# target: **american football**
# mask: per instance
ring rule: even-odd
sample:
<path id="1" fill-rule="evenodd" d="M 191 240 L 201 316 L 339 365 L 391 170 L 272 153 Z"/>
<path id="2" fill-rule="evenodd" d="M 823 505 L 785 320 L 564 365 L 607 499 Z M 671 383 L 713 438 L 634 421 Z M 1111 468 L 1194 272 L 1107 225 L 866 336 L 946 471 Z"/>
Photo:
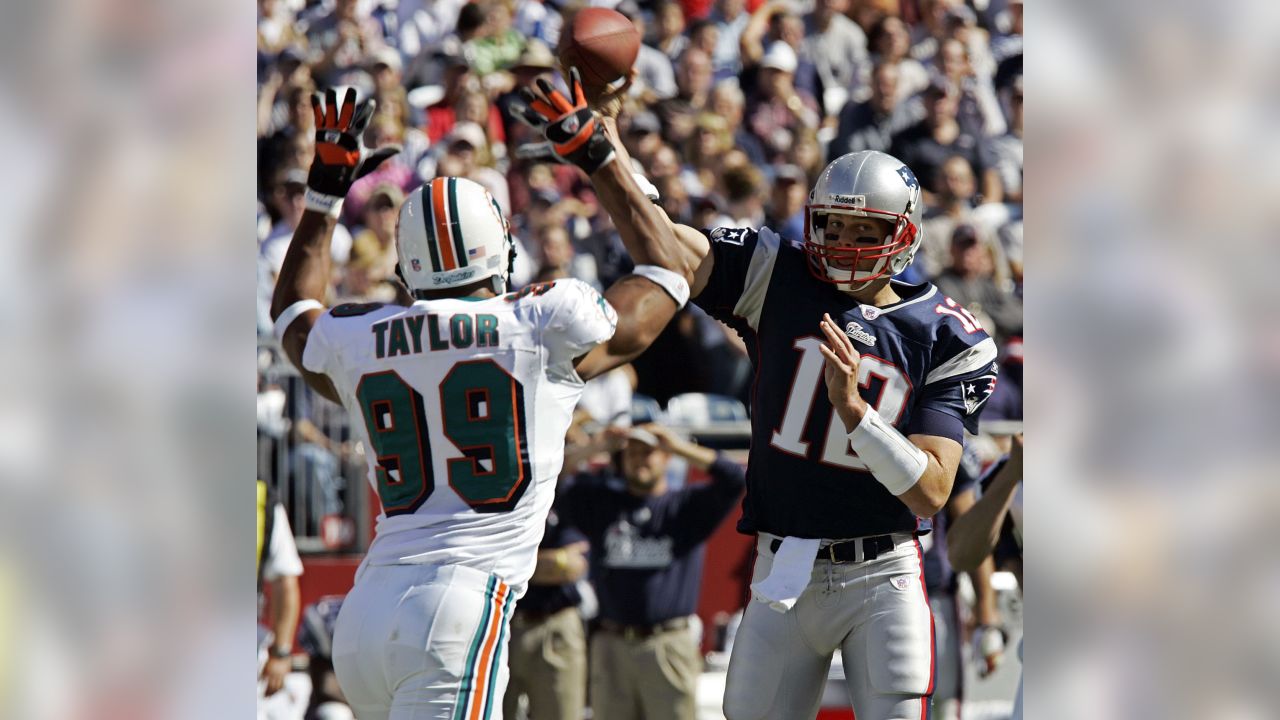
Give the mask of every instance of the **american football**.
<path id="1" fill-rule="evenodd" d="M 559 58 L 564 69 L 577 66 L 586 87 L 601 87 L 628 75 L 638 55 L 641 40 L 636 27 L 629 19 L 617 11 L 605 8 L 588 7 L 575 14 L 570 28 L 561 35 Z"/>

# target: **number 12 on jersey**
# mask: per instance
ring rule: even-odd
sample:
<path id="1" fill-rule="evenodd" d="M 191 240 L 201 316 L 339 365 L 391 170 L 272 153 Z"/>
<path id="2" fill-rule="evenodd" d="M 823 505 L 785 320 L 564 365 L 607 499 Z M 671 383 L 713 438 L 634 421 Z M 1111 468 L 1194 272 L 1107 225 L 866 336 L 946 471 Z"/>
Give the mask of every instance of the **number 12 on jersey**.
<path id="1" fill-rule="evenodd" d="M 808 336 L 796 340 L 794 347 L 801 355 L 786 403 L 781 426 L 771 434 L 771 445 L 776 449 L 802 457 L 809 457 L 810 443 L 804 440 L 803 436 L 817 394 L 822 387 L 824 358 L 818 349 L 823 342 L 817 337 Z M 856 379 L 860 388 L 870 388 L 873 377 L 883 381 L 878 397 L 867 402 L 888 422 L 895 425 L 900 419 L 911 390 L 911 383 L 898 368 L 884 359 L 871 355 L 861 355 Z M 868 469 L 850 448 L 844 425 L 833 408 L 828 419 L 827 430 L 820 457 L 821 462 L 835 466 L 864 471 Z"/>
<path id="2" fill-rule="evenodd" d="M 462 361 L 452 367 L 439 386 L 443 435 L 463 454 L 446 462 L 448 484 L 464 502 L 477 512 L 508 512 L 515 507 L 532 477 L 528 448 L 522 385 L 502 367 L 490 360 Z M 428 414 L 423 396 L 392 370 L 364 375 L 355 389 L 376 458 L 375 470 L 378 490 L 387 517 L 415 512 L 436 490 Z"/>

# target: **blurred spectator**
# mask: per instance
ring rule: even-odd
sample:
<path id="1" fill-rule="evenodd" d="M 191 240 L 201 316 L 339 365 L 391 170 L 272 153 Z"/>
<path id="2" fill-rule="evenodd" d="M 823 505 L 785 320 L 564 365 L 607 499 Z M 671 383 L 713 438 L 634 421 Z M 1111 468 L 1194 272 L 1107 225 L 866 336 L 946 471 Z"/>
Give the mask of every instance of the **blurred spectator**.
<path id="1" fill-rule="evenodd" d="M 654 46 L 674 62 L 683 53 L 689 42 L 688 37 L 685 33 L 686 26 L 684 12 L 680 4 L 672 0 L 661 0 L 657 4 L 655 11 L 657 29 Z"/>
<path id="2" fill-rule="evenodd" d="M 973 226 L 965 224 L 956 227 L 951 238 L 951 264 L 933 280 L 941 292 L 955 300 L 980 319 L 985 327 L 999 342 L 1013 334 L 1020 333 L 1022 328 L 1022 302 L 1011 294 L 1007 278 L 998 272 L 1000 258 L 993 243 L 982 241 Z"/>
<path id="3" fill-rule="evenodd" d="M 397 185 L 384 183 L 376 187 L 365 206 L 362 220 L 363 228 L 354 235 L 351 255 L 339 293 L 340 297 L 355 301 L 375 301 L 388 302 L 394 298 L 395 292 L 390 283 L 394 282 L 397 258 L 395 235 L 399 209 L 405 197 Z"/>
<path id="4" fill-rule="evenodd" d="M 715 47 L 711 58 L 716 81 L 737 75 L 742 68 L 739 45 L 740 38 L 752 16 L 746 10 L 746 0 L 716 0 L 714 10 L 709 18 L 715 25 L 718 31 Z"/>
<path id="5" fill-rule="evenodd" d="M 851 0 L 815 0 L 814 10 L 805 20 L 806 55 L 814 63 L 820 84 L 824 93 L 833 89 L 842 90 L 844 97 L 832 108 L 831 113 L 843 105 L 844 99 L 866 85 L 870 69 L 866 35 L 860 27 L 846 16 Z"/>
<path id="6" fill-rule="evenodd" d="M 1020 75 L 1014 81 L 1008 93 L 1008 132 L 990 142 L 994 163 L 994 168 L 1001 182 L 1004 202 L 1022 203 L 1023 199 L 1022 187 L 1023 183 L 1023 83 Z"/>
<path id="7" fill-rule="evenodd" d="M 308 657 L 308 672 L 311 682 L 311 695 L 306 709 L 305 720 L 356 720 L 337 681 L 333 666 L 333 631 L 344 597 L 340 595 L 328 595 L 304 609 L 298 637 L 299 645 Z"/>
<path id="8" fill-rule="evenodd" d="M 620 458 L 620 474 L 607 470 L 594 476 L 579 476 L 561 493 L 562 516 L 581 530 L 591 543 L 591 579 L 599 599 L 599 620 L 591 641 L 591 698 L 594 717 L 695 719 L 695 689 L 702 666 L 698 637 L 691 628 L 700 590 L 705 543 L 737 502 L 746 482 L 743 467 L 711 450 L 683 440 L 666 428 L 650 424 L 631 430 Z M 667 488 L 667 466 L 673 454 L 711 475 L 711 483 L 674 490 Z"/>
<path id="9" fill-rule="evenodd" d="M 897 89 L 901 80 L 900 71 L 902 64 L 879 64 L 873 69 L 871 86 L 872 90 L 871 98 L 864 102 L 849 101 L 840 113 L 836 135 L 828 147 L 828 162 L 844 154 L 864 150 L 876 150 L 889 153 L 893 138 L 921 121 L 925 114 L 922 102 L 914 98 L 902 102 Z"/>
<path id="10" fill-rule="evenodd" d="M 283 117 L 278 121 L 273 118 L 275 107 L 268 99 L 275 91 L 273 85 L 280 76 L 276 74 L 263 89 L 259 106 L 259 131 L 258 154 L 259 189 L 267 187 L 276 170 L 283 166 L 309 167 L 311 160 L 310 154 L 314 140 L 314 115 L 310 103 L 314 88 L 306 84 L 289 86 L 283 90 Z M 295 149 L 305 145 L 305 159 L 296 157 Z M 299 158 L 306 162 L 298 162 Z"/>
<path id="11" fill-rule="evenodd" d="M 756 94 L 752 100 L 754 106 L 748 117 L 748 127 L 761 140 L 771 161 L 778 162 L 792 145 L 797 130 L 804 128 L 815 129 L 820 119 L 817 103 L 811 95 L 795 89 L 792 83 L 797 65 L 796 52 L 783 41 L 773 43 L 761 61 Z"/>
<path id="12" fill-rule="evenodd" d="M 771 0 L 760 5 L 753 14 L 740 39 L 740 49 L 743 68 L 737 79 L 743 86 L 754 87 L 757 83 L 758 66 L 765 53 L 765 47 L 776 41 L 784 42 L 796 52 L 798 59 L 794 82 L 796 87 L 816 96 L 819 90 L 818 85 L 816 67 L 806 54 L 804 41 L 805 37 L 805 27 L 802 17 L 794 13 L 790 5 L 782 0 Z"/>
<path id="13" fill-rule="evenodd" d="M 969 163 L 972 174 L 982 182 L 981 187 L 984 202 L 999 202 L 1001 198 L 1000 181 L 993 166 L 994 162 L 989 145 L 980 137 L 965 131 L 957 120 L 959 94 L 945 82 L 936 82 L 924 93 L 925 119 L 895 137 L 890 152 L 912 168 L 923 187 L 927 204 L 934 201 L 934 195 L 941 192 L 942 166 L 950 157 L 960 156 Z"/>
<path id="14" fill-rule="evenodd" d="M 260 697 L 273 695 L 283 688 L 285 678 L 292 669 L 293 642 L 300 612 L 300 592 L 298 580 L 303 570 L 284 507 L 279 501 L 273 489 L 263 479 L 256 482 L 257 496 L 257 571 L 259 600 L 266 599 L 265 616 L 268 620 L 273 639 L 268 652 L 269 657 L 261 674 Z M 263 595 L 264 587 L 269 587 L 270 593 Z"/>
<path id="15" fill-rule="evenodd" d="M 600 283 L 597 276 L 595 259 L 589 254 L 578 254 L 570 235 L 563 225 L 546 224 L 537 229 L 536 236 L 540 265 L 533 281 L 543 282 L 572 277 L 598 287 Z"/>
<path id="16" fill-rule="evenodd" d="M 989 75 L 983 76 L 975 72 L 970 59 L 970 52 L 964 43 L 953 38 L 944 41 L 936 58 L 936 72 L 958 94 L 957 121 L 963 130 L 978 137 L 988 137 L 1003 134 L 1006 129 L 1005 121 L 991 85 Z"/>
<path id="17" fill-rule="evenodd" d="M 465 93 L 483 92 L 480 81 L 461 57 L 454 55 L 445 55 L 440 59 L 442 64 L 444 93 L 442 99 L 426 108 L 427 125 L 426 130 L 428 137 L 433 144 L 439 142 L 452 130 L 455 123 L 459 121 L 457 117 L 457 109 Z M 501 113 L 495 105 L 489 107 L 489 119 L 483 125 L 496 133 L 502 126 L 503 121 Z"/>
<path id="18" fill-rule="evenodd" d="M 320 86 L 341 85 L 343 73 L 363 67 L 369 55 L 385 45 L 379 24 L 370 16 L 367 8 L 358 0 L 335 0 L 332 12 L 311 23 L 307 29 L 311 52 L 309 61 Z"/>
<path id="19" fill-rule="evenodd" d="M 709 100 L 711 111 L 726 121 L 734 146 L 747 154 L 751 163 L 763 167 L 767 162 L 763 145 L 744 125 L 743 121 L 746 101 L 741 86 L 736 79 L 719 81 L 713 88 Z"/>
<path id="20" fill-rule="evenodd" d="M 922 63 L 909 56 L 910 46 L 910 35 L 907 25 L 898 17 L 890 15 L 883 17 L 874 27 L 869 37 L 872 53 L 872 60 L 879 65 L 894 65 L 898 71 L 898 79 L 896 85 L 896 95 L 898 102 L 912 97 L 923 91 L 929 85 L 930 79 L 929 72 Z"/>
<path id="21" fill-rule="evenodd" d="M 649 111 L 645 110 L 626 117 L 625 129 L 623 133 L 624 144 L 632 158 L 643 168 L 649 167 L 654 156 L 658 149 L 663 143 L 661 136 L 661 123 L 657 116 Z"/>
<path id="22" fill-rule="evenodd" d="M 724 196 L 728 205 L 727 210 L 730 220 L 725 227 L 759 227 L 764 221 L 764 177 L 759 169 L 751 165 L 742 165 L 726 169 L 722 177 Z"/>
<path id="23" fill-rule="evenodd" d="M 808 192 L 808 178 L 802 169 L 794 165 L 783 165 L 776 168 L 768 210 L 762 225 L 773 229 L 784 238 L 791 240 L 804 240 L 804 210 Z"/>
<path id="24" fill-rule="evenodd" d="M 260 54 L 275 55 L 288 46 L 295 45 L 306 40 L 297 30 L 293 11 L 284 3 L 273 0 L 258 0 L 257 37 L 257 47 Z"/>
<path id="25" fill-rule="evenodd" d="M 646 17 L 634 0 L 625 0 L 617 5 L 616 10 L 631 20 L 636 27 L 642 40 L 634 66 L 636 74 L 631 92 L 643 105 L 648 106 L 660 100 L 676 96 L 678 91 L 672 59 L 648 43 L 648 38 Z"/>
<path id="26" fill-rule="evenodd" d="M 969 164 L 962 156 L 953 156 L 943 163 L 941 172 L 942 186 L 933 203 L 926 206 L 922 228 L 924 236 L 914 264 L 922 265 L 923 270 L 930 278 L 935 277 L 950 263 L 951 253 L 950 248 L 953 231 L 961 224 L 972 223 L 976 189 L 976 182 Z"/>
<path id="27" fill-rule="evenodd" d="M 679 59 L 676 70 L 678 92 L 675 97 L 661 101 L 653 108 L 664 124 L 664 139 L 673 143 L 683 143 L 693 132 L 693 123 L 697 114 L 707 108 L 708 101 L 713 82 L 710 55 L 698 48 L 690 47 Z"/>
<path id="28" fill-rule="evenodd" d="M 489 142 L 481 126 L 473 122 L 460 122 L 454 126 L 447 137 L 443 139 L 444 155 L 436 176 L 448 176 L 466 177 L 479 183 L 489 190 L 504 214 L 509 214 L 511 205 L 510 193 L 505 175 L 480 163 L 488 152 Z"/>
<path id="29" fill-rule="evenodd" d="M 558 3 L 548 3 L 543 0 L 519 0 L 516 4 L 513 25 L 516 31 L 526 38 L 526 43 L 538 42 L 551 47 L 557 46 L 564 19 Z"/>
<path id="30" fill-rule="evenodd" d="M 711 188 L 715 188 L 723 170 L 722 161 L 726 152 L 733 146 L 727 123 L 724 118 L 709 112 L 698 115 L 695 133 L 686 144 L 684 154 L 688 169 L 693 175 L 693 182 L 689 183 L 689 191 L 696 195 L 703 195 Z"/>
<path id="31" fill-rule="evenodd" d="M 554 505 L 548 516 L 535 567 L 527 592 L 519 601 L 512 617 L 508 659 L 510 676 L 503 702 L 503 717 L 515 720 L 521 696 L 527 696 L 529 715 L 538 720 L 579 720 L 586 703 L 587 664 L 585 627 L 578 610 L 583 598 L 577 583 L 587 575 L 588 564 L 586 555 L 589 545 L 585 536 L 561 518 Z"/>
<path id="32" fill-rule="evenodd" d="M 483 79 L 495 72 L 509 68 L 516 62 L 523 48 L 524 42 L 523 36 L 512 26 L 512 10 L 505 0 L 476 0 L 463 7 L 460 13 L 458 28 L 459 38 L 463 40 L 463 54 L 473 71 Z M 464 18 L 466 18 L 466 34 L 464 38 Z"/>
<path id="33" fill-rule="evenodd" d="M 825 166 L 825 161 L 816 129 L 812 128 L 802 128 L 797 130 L 790 149 L 785 155 L 783 161 L 797 166 L 804 170 L 809 180 L 811 188 Z"/>

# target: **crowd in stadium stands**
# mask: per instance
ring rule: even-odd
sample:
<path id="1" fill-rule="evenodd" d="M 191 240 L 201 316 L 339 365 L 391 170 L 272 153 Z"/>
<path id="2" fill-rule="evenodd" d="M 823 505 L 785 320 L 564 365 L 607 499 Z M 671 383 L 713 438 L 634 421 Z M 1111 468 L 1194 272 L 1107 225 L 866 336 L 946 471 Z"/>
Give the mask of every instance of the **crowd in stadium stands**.
<path id="1" fill-rule="evenodd" d="M 634 20 L 644 39 L 620 129 L 635 161 L 661 192 L 661 204 L 674 220 L 704 228 L 770 225 L 787 238 L 804 239 L 804 199 L 827 161 L 852 150 L 890 151 L 913 168 L 925 188 L 924 245 L 902 279 L 933 282 L 976 315 L 1002 346 L 1021 335 L 1022 233 L 1022 49 L 1020 0 L 626 0 L 590 0 L 613 7 Z M 318 88 L 348 84 L 379 101 L 367 144 L 399 143 L 404 151 L 354 186 L 333 239 L 332 303 L 393 298 L 396 212 L 406 193 L 437 174 L 469 177 L 488 188 L 510 218 L 518 249 L 514 285 L 572 276 L 602 288 L 631 268 L 621 242 L 579 170 L 549 162 L 527 146 L 539 139 L 510 112 L 517 89 L 540 75 L 556 77 L 555 51 L 564 22 L 585 0 L 258 0 L 258 334 L 270 337 L 269 298 L 293 230 L 303 211 L 303 192 L 314 143 L 310 95 Z M 626 382 L 605 379 L 603 393 L 635 391 L 663 403 L 682 393 L 701 392 L 746 398 L 752 377 L 744 346 L 737 335 L 690 304 L 640 360 Z M 287 422 L 291 473 L 319 486 L 316 513 L 333 512 L 344 443 Z M 265 381 L 269 453 L 280 454 L 281 416 L 306 419 L 322 402 L 281 398 L 287 381 Z"/>

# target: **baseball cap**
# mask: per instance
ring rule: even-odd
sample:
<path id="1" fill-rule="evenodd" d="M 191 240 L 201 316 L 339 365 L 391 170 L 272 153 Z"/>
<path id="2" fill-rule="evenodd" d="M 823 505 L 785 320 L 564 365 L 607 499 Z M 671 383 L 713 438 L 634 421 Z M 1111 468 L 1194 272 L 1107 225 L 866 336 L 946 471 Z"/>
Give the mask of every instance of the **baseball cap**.
<path id="1" fill-rule="evenodd" d="M 384 65 L 398 72 L 403 69 L 403 63 L 398 51 L 386 46 L 381 46 L 371 51 L 368 55 L 368 68 L 373 69 L 380 65 Z"/>
<path id="2" fill-rule="evenodd" d="M 522 68 L 541 69 L 553 69 L 556 65 L 555 58 L 548 46 L 540 40 L 530 39 L 526 44 L 524 49 L 513 68 L 517 70 Z"/>
<path id="3" fill-rule="evenodd" d="M 658 438 L 652 433 L 641 428 L 632 427 L 628 432 L 628 441 L 636 441 L 650 446 L 656 448 L 660 446 Z"/>
<path id="4" fill-rule="evenodd" d="M 465 121 L 456 124 L 446 137 L 446 145 L 452 145 L 458 142 L 465 142 L 473 148 L 482 148 L 488 144 L 484 131 L 479 125 L 473 122 Z"/>
<path id="5" fill-rule="evenodd" d="M 661 123 L 658 117 L 654 113 L 647 111 L 642 111 L 632 116 L 628 132 L 634 134 L 661 133 Z"/>
<path id="6" fill-rule="evenodd" d="M 300 185 L 305 186 L 308 178 L 308 172 L 300 167 L 293 167 L 286 171 L 282 176 L 279 184 L 283 186 L 292 185 Z"/>
<path id="7" fill-rule="evenodd" d="M 785 42 L 780 40 L 772 43 L 763 57 L 760 64 L 762 68 L 768 68 L 790 73 L 794 73 L 797 69 L 798 61 L 795 51 Z"/>
<path id="8" fill-rule="evenodd" d="M 780 182 L 787 181 L 802 184 L 807 184 L 808 179 L 806 173 L 799 166 L 792 164 L 783 164 L 775 168 L 775 182 Z"/>
<path id="9" fill-rule="evenodd" d="M 404 195 L 400 188 L 393 184 L 389 183 L 382 183 L 375 188 L 371 194 L 368 201 L 368 205 L 372 205 L 377 198 L 386 197 L 391 201 L 392 207 L 397 207 L 403 203 L 404 199 Z"/>
<path id="10" fill-rule="evenodd" d="M 953 245 L 969 246 L 977 243 L 978 239 L 976 230 L 972 225 L 964 224 L 960 224 L 955 227 L 952 233 L 951 240 Z"/>

